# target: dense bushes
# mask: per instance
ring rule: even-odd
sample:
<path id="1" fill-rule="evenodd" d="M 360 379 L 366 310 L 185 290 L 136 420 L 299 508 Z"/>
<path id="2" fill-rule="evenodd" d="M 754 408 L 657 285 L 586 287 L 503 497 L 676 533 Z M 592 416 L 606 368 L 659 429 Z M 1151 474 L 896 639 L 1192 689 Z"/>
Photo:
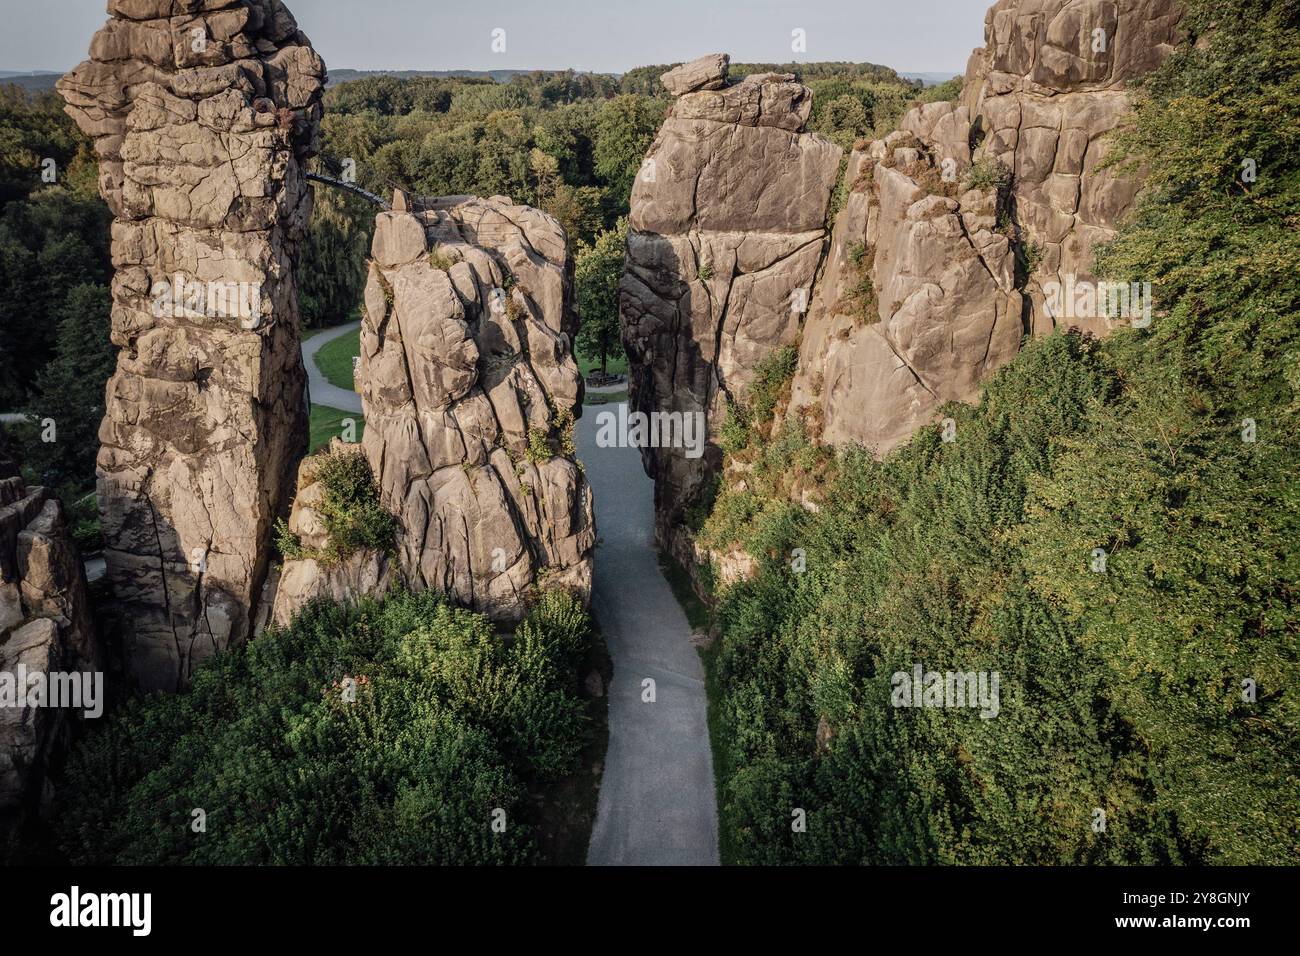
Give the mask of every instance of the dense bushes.
<path id="1" fill-rule="evenodd" d="M 590 640 L 586 613 L 567 593 L 545 593 L 512 638 L 498 637 L 485 617 L 450 607 L 431 593 L 364 600 L 352 606 L 313 602 L 286 628 L 272 629 L 242 649 L 219 655 L 201 668 L 188 692 L 132 700 L 108 725 L 91 734 L 73 753 L 58 819 L 62 846 L 73 862 L 95 864 L 462 864 L 530 862 L 536 857 L 534 816 L 526 797 L 530 789 L 574 771 L 589 729 L 576 678 Z M 195 832 L 196 810 L 205 811 L 203 832 Z M 493 820 L 504 820 L 504 832 L 494 831 Z"/>
<path id="2" fill-rule="evenodd" d="M 1150 330 L 1117 329 L 1103 344 L 1062 333 L 1033 343 L 988 383 L 979 406 L 946 408 L 956 424 L 955 442 L 930 427 L 880 463 L 861 451 L 844 452 L 816 513 L 761 496 L 725 527 L 761 562 L 758 577 L 721 593 L 717 616 L 722 639 L 713 661 L 723 854 L 739 862 L 1296 863 L 1300 858 L 1300 717 L 1297 713 L 1300 454 L 1300 192 L 1295 141 L 1300 125 L 1300 34 L 1294 9 L 1277 2 L 1248 14 L 1244 0 L 1230 17 L 1220 5 L 1193 4 L 1189 44 L 1147 83 L 1119 152 L 1151 170 L 1143 203 L 1098 264 L 1107 278 L 1152 282 L 1157 316 Z M 929 671 L 999 671 L 1000 713 L 987 721 L 972 709 L 891 707 L 891 676 L 919 662 Z M 790 826 L 795 807 L 807 811 L 806 833 Z M 1243 159 L 1254 159 L 1255 181 L 1242 181 Z M 1212 15 L 1221 26 L 1195 46 Z"/>

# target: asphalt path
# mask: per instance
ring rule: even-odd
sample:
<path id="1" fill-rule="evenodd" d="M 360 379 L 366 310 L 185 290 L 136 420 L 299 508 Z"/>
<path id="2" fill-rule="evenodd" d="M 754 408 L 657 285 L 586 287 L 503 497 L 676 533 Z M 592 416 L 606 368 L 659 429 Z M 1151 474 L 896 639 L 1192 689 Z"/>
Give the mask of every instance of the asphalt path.
<path id="1" fill-rule="evenodd" d="M 577 427 L 579 453 L 593 489 L 600 545 L 596 554 L 593 607 L 613 661 L 613 676 L 609 688 L 609 743 L 587 861 L 589 865 L 718 865 L 717 819 L 703 667 L 691 638 L 692 628 L 660 570 L 653 538 L 653 484 L 642 468 L 638 449 L 597 447 L 596 436 L 600 413 L 617 414 L 618 404 L 586 407 Z M 647 702 L 647 680 L 653 681 L 654 702 Z"/>
<path id="2" fill-rule="evenodd" d="M 320 348 L 329 342 L 358 329 L 360 325 L 359 321 L 331 328 L 314 336 L 301 344 L 303 363 L 307 373 L 310 400 L 313 405 L 320 405 L 358 414 L 362 413 L 362 403 L 358 393 L 334 385 L 325 378 L 316 364 L 315 357 Z"/>

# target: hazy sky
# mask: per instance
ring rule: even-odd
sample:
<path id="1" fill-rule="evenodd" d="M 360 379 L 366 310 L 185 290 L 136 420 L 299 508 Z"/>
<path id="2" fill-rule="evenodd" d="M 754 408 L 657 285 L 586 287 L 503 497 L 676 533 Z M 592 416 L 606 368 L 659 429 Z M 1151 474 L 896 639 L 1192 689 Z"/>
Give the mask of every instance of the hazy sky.
<path id="1" fill-rule="evenodd" d="M 573 69 L 620 72 L 637 65 L 678 61 L 711 52 L 729 52 L 736 61 L 777 62 L 827 60 L 870 61 L 907 71 L 963 72 L 970 51 L 983 43 L 983 19 L 990 0 L 597 0 L 288 0 L 288 5 L 330 67 L 361 69 Z M 85 58 L 90 37 L 105 19 L 105 0 L 0 0 L 0 70 L 65 70 Z M 791 30 L 806 31 L 807 53 L 791 52 Z M 505 53 L 492 52 L 492 30 L 505 29 Z"/>

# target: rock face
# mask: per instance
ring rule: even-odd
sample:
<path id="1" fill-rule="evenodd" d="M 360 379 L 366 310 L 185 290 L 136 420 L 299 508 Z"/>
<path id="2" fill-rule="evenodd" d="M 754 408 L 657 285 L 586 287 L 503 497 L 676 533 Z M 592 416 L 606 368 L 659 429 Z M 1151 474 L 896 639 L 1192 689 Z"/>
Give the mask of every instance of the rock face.
<path id="1" fill-rule="evenodd" d="M 102 671 L 98 638 L 91 612 L 83 568 L 67 527 L 60 502 L 43 488 L 26 488 L 19 477 L 0 478 L 0 676 L 0 680 L 15 681 L 23 670 L 30 677 L 58 671 Z M 38 812 L 47 804 L 51 792 L 45 777 L 48 764 L 66 744 L 65 729 L 71 712 L 63 708 L 34 706 L 24 700 L 22 706 L 0 706 L 0 859 L 13 829 L 27 813 Z"/>
<path id="2" fill-rule="evenodd" d="M 522 619 L 526 592 L 536 583 L 568 587 L 586 599 L 590 593 L 595 532 L 590 489 L 573 453 L 573 422 L 581 412 L 582 380 L 572 355 L 572 266 L 562 228 L 552 217 L 504 198 L 454 197 L 413 201 L 398 193 L 392 210 L 378 215 L 361 332 L 360 382 L 366 426 L 363 442 L 385 508 L 399 517 L 399 575 L 412 588 L 432 588 L 505 624 Z"/>
<path id="3" fill-rule="evenodd" d="M 963 103 L 971 118 L 973 136 L 981 142 L 980 152 L 1012 171 L 1015 216 L 1029 240 L 1038 245 L 1042 258 L 1027 288 L 1033 306 L 1031 331 L 1041 334 L 1059 321 L 1101 335 L 1110 329 L 1105 320 L 1048 315 L 1041 288 L 1045 283 L 1071 276 L 1091 282 L 1094 247 L 1113 238 L 1116 224 L 1130 209 L 1140 183 L 1111 169 L 1099 169 L 1107 154 L 1105 137 L 1116 127 L 1129 105 L 1126 89 L 1130 82 L 1158 66 L 1178 42 L 1182 7 L 1173 0 L 1000 0 L 986 15 L 986 47 L 972 53 L 963 90 Z"/>
<path id="4" fill-rule="evenodd" d="M 1126 84 L 1158 63 L 1172 49 L 1181 12 L 1173 0 L 999 0 L 986 17 L 986 47 L 972 55 L 960 103 L 935 103 L 911 109 L 896 132 L 853 153 L 848 163 L 849 199 L 836 221 L 831 249 L 804 331 L 791 405 L 809 416 L 828 443 L 860 442 L 883 454 L 907 440 L 945 401 L 974 399 L 981 379 L 1016 355 L 1022 335 L 1047 333 L 1059 324 L 1103 335 L 1115 321 L 1107 316 L 1065 314 L 1043 291 L 1050 284 L 1091 283 L 1094 247 L 1110 238 L 1135 197 L 1138 182 L 1099 167 L 1106 154 L 1105 138 L 1128 107 Z M 972 164 L 1003 176 L 1001 185 L 971 175 Z"/>
<path id="5" fill-rule="evenodd" d="M 670 94 L 676 96 L 695 91 L 720 89 L 726 86 L 729 66 L 729 54 L 712 54 L 683 64 L 662 75 L 661 82 Z"/>
<path id="6" fill-rule="evenodd" d="M 1018 285 L 1012 241 L 998 221 L 1007 214 L 1005 197 L 994 187 L 965 189 L 943 178 L 944 147 L 930 145 L 911 132 L 899 131 L 850 156 L 848 171 L 852 184 L 843 210 L 837 218 L 829 255 L 805 326 L 793 394 L 792 407 L 810 409 L 812 431 L 826 443 L 861 442 L 885 453 L 930 420 L 941 402 L 973 398 L 983 377 L 1015 356 L 1023 333 L 1024 299 Z M 933 104 L 950 110 L 943 117 L 963 119 L 947 104 Z"/>
<path id="7" fill-rule="evenodd" d="M 199 660 L 248 636 L 268 564 L 268 537 L 306 445 L 306 412 L 294 268 L 312 203 L 302 165 L 315 149 L 325 67 L 280 0 L 109 0 L 110 21 L 93 39 L 89 58 L 58 83 L 72 117 L 94 140 L 100 163 L 100 188 L 115 216 L 112 339 L 120 349 L 116 372 L 108 385 L 97 472 L 109 578 L 130 627 L 124 650 L 128 672 L 147 690 L 182 686 Z"/>
<path id="8" fill-rule="evenodd" d="M 810 91 L 786 74 L 751 75 L 737 85 L 681 93 L 647 155 L 633 188 L 627 258 L 619 293 L 624 342 L 630 358 L 630 401 L 637 411 L 702 415 L 711 437 L 724 417 L 728 399 L 744 401 L 758 363 L 773 350 L 796 342 L 826 238 L 825 220 L 841 157 L 839 147 L 804 129 L 812 107 Z M 675 550 L 683 544 L 676 532 L 685 511 L 721 463 L 721 451 L 711 442 L 702 457 L 690 459 L 681 448 L 643 448 L 647 471 L 656 481 L 657 536 L 661 545 Z M 662 80 L 671 92 L 713 83 L 713 73 L 696 62 L 667 73 Z"/>

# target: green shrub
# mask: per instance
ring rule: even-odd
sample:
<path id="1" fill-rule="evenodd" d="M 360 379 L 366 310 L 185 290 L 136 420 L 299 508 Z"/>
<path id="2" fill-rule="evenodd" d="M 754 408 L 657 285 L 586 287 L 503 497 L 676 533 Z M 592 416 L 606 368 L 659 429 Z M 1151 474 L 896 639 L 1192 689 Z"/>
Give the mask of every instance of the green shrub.
<path id="1" fill-rule="evenodd" d="M 324 488 L 322 500 L 316 505 L 327 534 L 327 544 L 319 549 L 305 548 L 282 519 L 276 524 L 277 547 L 286 559 L 315 559 L 326 565 L 336 564 L 359 550 L 390 552 L 396 547 L 397 518 L 383 508 L 367 459 L 359 449 L 337 446 L 317 456 L 312 466 L 314 481 Z"/>
<path id="2" fill-rule="evenodd" d="M 538 428 L 530 428 L 528 432 L 528 443 L 525 454 L 528 461 L 534 464 L 538 464 L 552 458 L 554 454 L 549 436 L 546 430 Z"/>
<path id="3" fill-rule="evenodd" d="M 587 616 L 574 598 L 557 591 L 543 595 L 512 640 L 496 635 L 486 617 L 448 606 L 434 594 L 399 594 L 347 604 L 312 602 L 286 628 L 273 628 L 246 646 L 216 656 L 198 670 L 192 688 L 178 694 L 138 697 L 86 737 L 73 752 L 61 791 L 57 834 L 68 857 L 76 864 L 445 864 L 528 863 L 536 858 L 535 817 L 526 791 L 573 771 L 588 731 L 583 704 L 577 695 L 577 669 L 590 639 Z M 195 808 L 206 812 L 206 832 L 192 829 Z M 504 810 L 505 832 L 493 832 L 493 813 Z"/>
<path id="4" fill-rule="evenodd" d="M 766 424 L 771 420 L 777 404 L 794 374 L 798 361 L 798 349 L 794 346 L 785 346 L 774 351 L 761 361 L 755 370 L 754 380 L 750 390 L 750 418 L 753 423 Z"/>
<path id="5" fill-rule="evenodd" d="M 845 298 L 861 319 L 868 324 L 879 321 L 877 296 L 872 277 L 873 256 L 871 247 L 860 241 L 850 244 L 846 251 L 854 274 L 854 279 L 847 292 Z"/>
<path id="6" fill-rule="evenodd" d="M 997 159 L 986 156 L 976 160 L 968 171 L 963 182 L 963 189 L 967 190 L 992 188 L 1000 194 L 1004 193 L 1010 186 L 1012 178 L 1011 171 Z"/>
<path id="7" fill-rule="evenodd" d="M 720 446 L 730 454 L 737 454 L 770 425 L 778 402 L 785 396 L 798 361 L 798 349 L 791 345 L 774 350 L 756 366 L 746 404 L 727 398 L 728 413 L 720 428 Z"/>
<path id="8" fill-rule="evenodd" d="M 750 438 L 750 426 L 749 413 L 744 406 L 728 398 L 727 403 L 727 414 L 719 429 L 719 444 L 722 449 L 729 454 L 735 454 L 746 447 Z"/>

